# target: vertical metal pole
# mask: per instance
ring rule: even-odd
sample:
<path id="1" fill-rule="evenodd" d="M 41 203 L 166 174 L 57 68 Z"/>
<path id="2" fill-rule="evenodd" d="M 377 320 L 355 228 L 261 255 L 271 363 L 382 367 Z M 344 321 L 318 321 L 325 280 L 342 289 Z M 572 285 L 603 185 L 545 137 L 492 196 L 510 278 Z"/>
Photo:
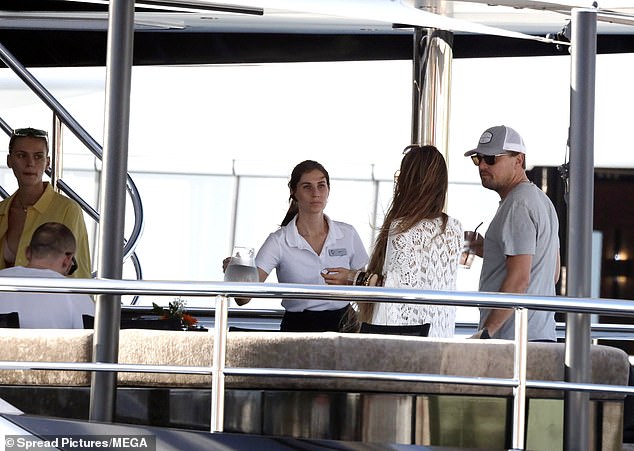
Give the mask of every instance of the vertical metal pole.
<path id="1" fill-rule="evenodd" d="M 591 297 L 591 279 L 594 177 L 594 119 L 596 40 L 596 11 L 591 9 L 572 9 L 571 56 L 570 127 L 570 185 L 568 219 L 568 246 L 567 277 L 568 295 L 574 297 Z M 591 332 L 589 314 L 570 313 L 566 315 L 566 326 L 565 379 L 571 382 L 590 382 L 591 367 L 590 356 Z M 589 435 L 589 394 L 581 392 L 566 392 L 564 407 L 564 448 L 569 451 L 590 450 Z"/>
<path id="2" fill-rule="evenodd" d="M 450 89 L 453 52 L 452 48 L 453 33 L 441 30 L 416 28 L 414 32 L 412 114 L 412 144 L 427 145 L 435 145 L 446 157 L 448 149 L 448 129 L 450 106 Z"/>
<path id="3" fill-rule="evenodd" d="M 514 450 L 521 450 L 525 448 L 526 399 L 526 371 L 527 367 L 528 313 L 527 309 L 521 307 L 515 311 L 515 339 L 514 343 L 515 347 L 514 362 L 514 378 L 519 384 L 514 388 L 513 411 L 513 424 L 512 445 Z"/>
<path id="4" fill-rule="evenodd" d="M 233 160 L 232 165 L 232 176 L 234 183 L 233 199 L 232 203 L 231 216 L 230 231 L 230 235 L 227 252 L 227 255 L 231 255 L 233 248 L 235 245 L 237 222 L 238 211 L 238 207 L 240 191 L 240 186 L 241 176 L 236 175 L 235 166 L 235 160 Z"/>
<path id="5" fill-rule="evenodd" d="M 370 242 L 374 243 L 376 238 L 377 232 L 378 214 L 379 208 L 380 182 L 375 176 L 375 166 L 376 165 L 372 164 L 372 179 L 373 191 L 372 214 L 371 219 L 372 217 Z"/>
<path id="6" fill-rule="evenodd" d="M 224 373 L 226 357 L 228 314 L 228 305 L 229 299 L 225 296 L 217 296 L 216 301 L 214 321 L 214 341 L 213 350 L 212 373 L 211 414 L 211 432 L 222 432 L 224 423 L 224 396 L 225 386 Z"/>
<path id="7" fill-rule="evenodd" d="M 51 152 L 51 185 L 54 190 L 58 191 L 58 180 L 62 179 L 63 165 L 63 138 L 62 129 L 63 131 L 62 123 L 59 117 L 54 112 L 53 116 L 52 133 L 50 154 Z"/>
<path id="8" fill-rule="evenodd" d="M 106 98 L 103 161 L 103 169 L 100 187 L 102 194 L 99 205 L 101 216 L 99 232 L 99 253 L 98 276 L 104 278 L 121 279 L 124 240 L 125 204 L 125 193 L 127 170 L 131 78 L 131 69 L 133 57 L 134 11 L 134 0 L 110 0 L 107 55 Z M 95 362 L 115 363 L 118 359 L 120 313 L 120 295 L 102 295 L 97 298 L 93 344 L 93 358 Z M 114 418 L 116 391 L 116 372 L 95 372 L 92 376 L 90 403 L 90 420 L 111 422 Z"/>
<path id="9" fill-rule="evenodd" d="M 421 113 L 421 102 L 424 82 L 421 68 L 425 53 L 426 39 L 426 30 L 417 26 L 414 30 L 413 39 L 412 79 L 412 112 L 411 135 L 411 144 L 421 144 L 421 132 L 422 120 Z"/>

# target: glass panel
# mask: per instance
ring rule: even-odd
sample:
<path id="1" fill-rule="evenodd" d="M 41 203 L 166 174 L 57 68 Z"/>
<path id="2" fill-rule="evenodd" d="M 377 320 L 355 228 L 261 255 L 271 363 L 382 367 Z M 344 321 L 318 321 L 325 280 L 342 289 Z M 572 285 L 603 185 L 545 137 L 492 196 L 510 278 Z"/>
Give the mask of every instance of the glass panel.
<path id="1" fill-rule="evenodd" d="M 333 179 L 331 182 L 331 190 L 327 207 L 325 212 L 332 220 L 348 223 L 355 227 L 365 246 L 368 253 L 372 242 L 372 216 L 374 200 L 374 184 L 370 181 L 361 181 L 341 180 Z"/>
<path id="2" fill-rule="evenodd" d="M 270 177 L 238 177 L 240 182 L 236 224 L 235 245 L 252 247 L 258 250 L 269 234 L 278 229 L 288 209 L 289 188 L 288 190 L 286 178 Z M 230 247 L 233 243 L 227 243 Z"/>
<path id="3" fill-rule="evenodd" d="M 133 175 L 143 199 L 145 219 L 143 237 L 137 249 L 137 253 L 141 261 L 144 278 L 150 280 L 223 280 L 221 264 L 224 257 L 228 255 L 231 217 L 226 212 L 231 212 L 233 191 L 231 177 L 219 176 L 199 176 L 171 174 L 147 174 L 139 173 Z"/>

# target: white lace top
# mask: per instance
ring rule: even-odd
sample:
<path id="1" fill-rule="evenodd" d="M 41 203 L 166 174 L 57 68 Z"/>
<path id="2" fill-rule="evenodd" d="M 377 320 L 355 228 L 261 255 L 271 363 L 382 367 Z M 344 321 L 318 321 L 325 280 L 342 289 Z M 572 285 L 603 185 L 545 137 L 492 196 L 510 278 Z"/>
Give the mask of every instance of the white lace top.
<path id="1" fill-rule="evenodd" d="M 384 286 L 400 288 L 410 287 L 419 289 L 442 290 L 455 290 L 458 260 L 463 244 L 463 230 L 459 221 L 449 216 L 444 235 L 441 232 L 442 219 L 424 220 L 403 233 L 394 233 L 395 224 L 392 224 L 388 239 L 384 269 Z M 429 336 L 442 337 L 453 337 L 455 325 L 455 307 L 435 305 L 380 303 L 375 306 L 372 322 L 376 324 L 391 325 L 405 325 L 431 323 Z"/>

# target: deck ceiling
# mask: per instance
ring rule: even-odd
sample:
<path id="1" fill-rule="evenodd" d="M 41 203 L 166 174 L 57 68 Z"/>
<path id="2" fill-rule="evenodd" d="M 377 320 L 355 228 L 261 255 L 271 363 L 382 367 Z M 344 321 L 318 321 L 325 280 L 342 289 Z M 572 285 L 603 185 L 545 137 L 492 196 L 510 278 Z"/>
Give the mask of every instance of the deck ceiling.
<path id="1" fill-rule="evenodd" d="M 498 0 L 495 6 L 486 1 L 417 0 L 415 8 L 413 1 L 373 0 L 260 0 L 228 1 L 221 5 L 205 0 L 189 0 L 188 6 L 179 1 L 180 8 L 176 8 L 176 0 L 161 0 L 162 7 L 157 7 L 157 0 L 137 1 L 134 64 L 183 64 L 390 59 L 411 59 L 412 24 L 420 26 L 454 27 L 454 57 L 471 57 L 549 55 L 562 52 L 555 45 L 529 40 L 499 36 L 496 30 L 542 36 L 561 31 L 568 20 L 572 7 L 590 7 L 591 1 L 558 1 Z M 0 41 L 27 66 L 73 66 L 106 64 L 107 3 L 101 0 L 80 1 L 60 0 L 4 0 L 0 7 Z M 599 1 L 598 49 L 600 53 L 634 52 L 634 0 Z M 494 27 L 482 34 L 482 26 Z M 228 12 L 236 8 L 243 12 Z"/>

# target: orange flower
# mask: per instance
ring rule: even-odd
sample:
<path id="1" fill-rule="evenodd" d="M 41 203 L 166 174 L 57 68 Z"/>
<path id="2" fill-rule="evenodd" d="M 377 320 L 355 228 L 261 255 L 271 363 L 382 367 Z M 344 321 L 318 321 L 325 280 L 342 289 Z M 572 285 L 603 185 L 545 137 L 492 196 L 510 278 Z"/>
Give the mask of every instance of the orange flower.
<path id="1" fill-rule="evenodd" d="M 178 320 L 182 326 L 190 327 L 196 324 L 199 321 L 190 314 L 185 313 L 184 309 L 185 305 L 184 301 L 179 298 L 171 302 L 170 301 L 167 309 L 160 306 L 155 303 L 151 303 L 153 307 L 152 312 L 158 315 L 162 320 Z"/>
<path id="2" fill-rule="evenodd" d="M 197 323 L 198 320 L 192 316 L 186 313 L 183 313 L 182 318 L 181 318 L 183 322 L 184 323 L 188 326 L 191 326 Z"/>

